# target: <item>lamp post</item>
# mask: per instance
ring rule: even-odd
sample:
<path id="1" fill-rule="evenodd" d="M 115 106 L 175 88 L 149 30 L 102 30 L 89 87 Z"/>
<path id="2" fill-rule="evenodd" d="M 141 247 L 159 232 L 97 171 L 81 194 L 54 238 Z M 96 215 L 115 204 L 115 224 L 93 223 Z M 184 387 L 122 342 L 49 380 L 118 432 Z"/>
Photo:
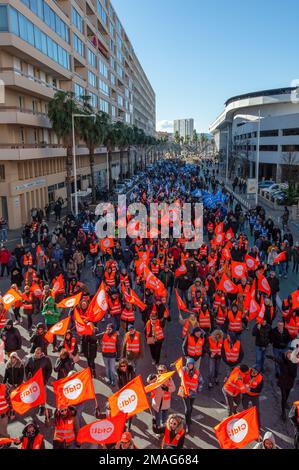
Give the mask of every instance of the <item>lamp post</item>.
<path id="1" fill-rule="evenodd" d="M 92 117 L 93 119 L 97 118 L 95 114 L 83 114 L 73 113 L 72 116 L 72 131 L 73 151 L 73 166 L 74 186 L 75 206 L 75 214 L 77 217 L 78 213 L 78 204 L 77 183 L 77 174 L 76 155 L 75 132 L 75 128 L 74 121 L 75 123 L 75 118 L 79 117 L 82 118 L 88 118 Z"/>

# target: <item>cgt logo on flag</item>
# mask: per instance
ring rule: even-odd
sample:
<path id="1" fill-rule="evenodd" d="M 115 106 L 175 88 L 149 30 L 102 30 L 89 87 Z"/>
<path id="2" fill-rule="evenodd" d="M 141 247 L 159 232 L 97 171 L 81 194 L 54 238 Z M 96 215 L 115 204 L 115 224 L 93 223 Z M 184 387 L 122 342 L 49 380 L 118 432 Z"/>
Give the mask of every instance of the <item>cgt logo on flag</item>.
<path id="1" fill-rule="evenodd" d="M 259 435 L 259 429 L 256 406 L 231 416 L 225 419 L 216 426 L 214 428 L 216 436 L 222 449 L 228 449 L 243 448 L 253 441 L 258 439 Z"/>
<path id="2" fill-rule="evenodd" d="M 233 291 L 234 290 L 234 286 L 233 288 L 231 281 L 227 280 L 225 280 L 223 285 L 226 291 L 229 292 Z"/>
<path id="3" fill-rule="evenodd" d="M 15 297 L 11 294 L 7 294 L 3 296 L 3 300 L 4 304 L 10 304 L 14 302 L 15 301 Z"/>
<path id="4" fill-rule="evenodd" d="M 40 388 L 37 382 L 35 380 L 34 382 L 28 385 L 20 394 L 20 398 L 23 403 L 27 404 L 31 404 L 35 402 L 38 398 L 40 394 Z"/>
<path id="5" fill-rule="evenodd" d="M 138 401 L 138 397 L 135 391 L 131 389 L 126 389 L 120 394 L 118 398 L 117 403 L 119 410 L 123 412 L 124 413 L 130 413 L 134 412 L 137 406 Z"/>
<path id="6" fill-rule="evenodd" d="M 80 397 L 81 394 L 83 390 L 83 384 L 81 380 L 77 378 L 75 378 L 64 385 L 62 390 L 63 394 L 66 398 L 71 400 L 75 400 Z"/>
<path id="7" fill-rule="evenodd" d="M 242 419 L 236 419 L 228 422 L 227 425 L 227 433 L 229 437 L 233 442 L 238 443 L 242 442 L 246 437 L 248 433 L 248 429 L 249 430 L 247 421 L 245 419 L 241 418 Z"/>
<path id="8" fill-rule="evenodd" d="M 90 430 L 90 436 L 95 440 L 99 442 L 100 442 L 109 438 L 113 433 L 115 429 L 115 428 L 114 424 L 110 421 L 106 420 L 101 420 L 103 421 L 96 422 L 91 425 Z"/>
<path id="9" fill-rule="evenodd" d="M 51 328 L 51 333 L 53 334 L 63 328 L 64 325 L 63 322 L 59 322 L 52 327 Z"/>

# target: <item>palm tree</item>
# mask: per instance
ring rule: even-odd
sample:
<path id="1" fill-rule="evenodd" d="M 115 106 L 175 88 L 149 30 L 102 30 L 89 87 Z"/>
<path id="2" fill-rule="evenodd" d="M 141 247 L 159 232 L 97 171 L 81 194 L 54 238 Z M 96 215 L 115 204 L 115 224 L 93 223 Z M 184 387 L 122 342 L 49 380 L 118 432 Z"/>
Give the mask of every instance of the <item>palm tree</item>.
<path id="1" fill-rule="evenodd" d="M 176 143 L 176 144 L 180 144 L 181 140 L 180 142 L 180 135 L 178 131 L 176 131 L 174 135 L 174 139 Z"/>
<path id="2" fill-rule="evenodd" d="M 123 177 L 123 161 L 124 153 L 125 149 L 129 146 L 132 140 L 132 133 L 129 129 L 131 128 L 119 120 L 118 122 L 114 123 L 115 139 L 116 145 L 119 147 L 120 151 L 120 179 L 124 178 Z"/>
<path id="3" fill-rule="evenodd" d="M 66 148 L 66 180 L 67 202 L 67 208 L 70 213 L 72 209 L 71 197 L 72 191 L 71 180 L 72 182 L 72 162 L 73 154 L 72 131 L 72 114 L 78 113 L 80 110 L 79 105 L 75 98 L 75 94 L 72 92 L 57 91 L 48 105 L 48 116 L 51 122 L 53 131 L 54 131 L 58 138 Z M 74 120 L 76 134 L 80 126 L 78 120 Z"/>
<path id="4" fill-rule="evenodd" d="M 91 180 L 92 196 L 92 203 L 95 204 L 96 202 L 96 190 L 94 170 L 95 154 L 95 149 L 100 145 L 104 143 L 106 133 L 109 120 L 109 115 L 101 111 L 96 113 L 94 118 L 90 117 L 90 119 L 84 118 L 80 119 L 79 123 L 80 125 L 80 136 L 85 143 L 88 149 L 89 153 L 89 159 Z M 91 96 L 87 95 L 82 98 L 83 103 L 82 108 L 84 114 L 88 115 L 93 113 L 93 109 L 90 104 L 90 97 Z"/>
<path id="5" fill-rule="evenodd" d="M 198 135 L 195 129 L 194 129 L 192 137 L 192 141 L 195 145 L 196 147 L 196 151 L 197 149 L 198 139 Z"/>
<path id="6" fill-rule="evenodd" d="M 112 154 L 117 144 L 117 141 L 115 129 L 115 124 L 111 123 L 110 120 L 107 123 L 107 125 L 103 143 L 106 147 L 108 156 L 108 166 L 107 170 L 109 174 L 108 175 L 108 188 L 110 192 L 111 190 L 113 185 L 112 174 Z"/>

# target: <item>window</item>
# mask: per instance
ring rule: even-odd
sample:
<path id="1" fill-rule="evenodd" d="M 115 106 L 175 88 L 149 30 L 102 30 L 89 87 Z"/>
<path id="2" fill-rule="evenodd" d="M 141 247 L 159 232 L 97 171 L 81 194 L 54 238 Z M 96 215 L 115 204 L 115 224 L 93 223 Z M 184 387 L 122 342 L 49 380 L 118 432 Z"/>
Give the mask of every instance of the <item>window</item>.
<path id="1" fill-rule="evenodd" d="M 108 96 L 109 96 L 109 88 L 107 84 L 102 80 L 100 80 L 100 89 L 102 93 Z"/>
<path id="2" fill-rule="evenodd" d="M 112 105 L 111 107 L 111 111 L 112 117 L 116 117 L 116 107 Z"/>
<path id="3" fill-rule="evenodd" d="M 290 128 L 288 129 L 283 129 L 283 136 L 299 135 L 299 128 Z"/>
<path id="4" fill-rule="evenodd" d="M 112 7 L 110 3 L 108 7 L 109 11 L 109 14 L 112 21 L 114 20 L 114 12 Z"/>
<path id="5" fill-rule="evenodd" d="M 83 19 L 74 7 L 72 7 L 72 24 L 75 25 L 80 32 L 83 33 L 84 27 Z"/>
<path id="6" fill-rule="evenodd" d="M 123 107 L 123 103 L 124 105 L 123 101 L 124 101 L 122 96 L 121 95 L 117 95 L 117 101 L 119 106 Z"/>
<path id="7" fill-rule="evenodd" d="M 78 52 L 83 58 L 84 56 L 84 45 L 83 43 L 75 33 L 73 33 L 73 47 L 77 53 Z"/>
<path id="8" fill-rule="evenodd" d="M 49 6 L 44 0 L 21 0 L 28 8 L 40 18 L 55 32 L 64 40 L 69 43 L 69 30 L 67 25 L 59 17 Z"/>
<path id="9" fill-rule="evenodd" d="M 117 72 L 120 78 L 123 78 L 123 70 L 121 66 L 119 65 L 117 65 Z"/>
<path id="10" fill-rule="evenodd" d="M 106 65 L 103 61 L 100 60 L 99 66 L 100 70 L 100 74 L 104 76 L 104 77 L 108 79 L 108 69 Z"/>
<path id="11" fill-rule="evenodd" d="M 75 84 L 74 90 L 76 98 L 78 99 L 82 99 L 80 98 L 85 95 L 85 92 L 83 87 L 78 84 Z"/>
<path id="12" fill-rule="evenodd" d="M 115 75 L 111 73 L 111 84 L 115 86 L 116 84 L 116 80 Z"/>
<path id="13" fill-rule="evenodd" d="M 89 94 L 90 98 L 90 102 L 91 106 L 94 106 L 92 107 L 97 108 L 97 95 L 91 92 Z"/>
<path id="14" fill-rule="evenodd" d="M 107 24 L 107 16 L 105 11 L 102 6 L 100 1 L 98 0 L 97 1 L 97 9 L 98 13 L 104 24 Z"/>
<path id="15" fill-rule="evenodd" d="M 104 112 L 109 113 L 109 106 L 108 102 L 102 99 L 100 99 L 100 110 Z"/>
<path id="16" fill-rule="evenodd" d="M 282 145 L 282 152 L 298 152 L 299 150 L 299 145 Z"/>
<path id="17" fill-rule="evenodd" d="M 123 44 L 122 40 L 118 35 L 117 38 L 117 45 L 119 49 L 122 49 Z"/>
<path id="18" fill-rule="evenodd" d="M 88 72 L 88 83 L 95 88 L 96 88 L 97 84 L 97 81 L 96 76 L 93 72 L 89 71 Z"/>
<path id="19" fill-rule="evenodd" d="M 117 58 L 120 63 L 123 63 L 123 54 L 119 51 L 121 50 L 117 49 Z"/>
<path id="20" fill-rule="evenodd" d="M 125 96 L 128 100 L 129 98 L 129 91 L 126 87 L 125 89 Z"/>
<path id="21" fill-rule="evenodd" d="M 88 63 L 94 67 L 95 69 L 96 67 L 96 56 L 89 48 L 88 51 Z"/>
<path id="22" fill-rule="evenodd" d="M 120 35 L 122 32 L 122 28 L 120 23 L 117 17 L 115 21 L 116 25 L 116 28 Z"/>
<path id="23" fill-rule="evenodd" d="M 110 21 L 109 26 L 109 31 L 111 36 L 114 36 L 114 27 L 112 23 Z"/>
<path id="24" fill-rule="evenodd" d="M 5 5 L 1 5 L 0 8 L 0 30 L 1 32 L 6 31 L 8 31 L 8 23 L 7 6 Z"/>
<path id="25" fill-rule="evenodd" d="M 260 137 L 273 137 L 278 136 L 278 130 L 265 130 L 260 132 Z"/>
<path id="26" fill-rule="evenodd" d="M 60 182 L 59 184 L 58 182 L 57 188 L 60 189 L 65 187 L 65 182 Z"/>
<path id="27" fill-rule="evenodd" d="M 4 165 L 0 165 L 0 181 L 5 181 L 5 167 Z"/>
<path id="28" fill-rule="evenodd" d="M 278 146 L 276 145 L 260 145 L 260 151 L 278 151 Z"/>
<path id="29" fill-rule="evenodd" d="M 128 113 L 126 113 L 126 123 L 130 124 L 130 114 Z"/>
<path id="30" fill-rule="evenodd" d="M 110 57 L 110 65 L 113 70 L 115 70 L 115 61 L 113 57 Z"/>

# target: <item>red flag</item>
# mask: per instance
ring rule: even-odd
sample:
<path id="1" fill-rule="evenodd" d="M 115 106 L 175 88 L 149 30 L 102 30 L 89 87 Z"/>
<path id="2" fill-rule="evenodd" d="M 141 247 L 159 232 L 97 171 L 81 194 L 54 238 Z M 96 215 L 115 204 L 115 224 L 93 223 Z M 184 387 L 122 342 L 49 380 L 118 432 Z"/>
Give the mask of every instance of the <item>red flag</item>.
<path id="1" fill-rule="evenodd" d="M 174 273 L 176 277 L 182 276 L 183 275 L 187 273 L 187 269 L 185 265 L 186 264 L 181 264 L 175 271 L 175 273 Z"/>
<path id="2" fill-rule="evenodd" d="M 251 442 L 257 440 L 259 436 L 259 428 L 256 408 L 255 406 L 237 414 L 230 416 L 214 427 L 215 433 L 222 449 L 228 449 L 243 448 Z"/>
<path id="3" fill-rule="evenodd" d="M 246 253 L 245 260 L 247 267 L 248 270 L 256 270 L 259 266 L 259 259 L 257 259 L 247 254 Z"/>
<path id="4" fill-rule="evenodd" d="M 225 246 L 221 251 L 221 258 L 226 260 L 230 260 L 231 258 L 231 252 L 229 248 Z"/>
<path id="5" fill-rule="evenodd" d="M 215 233 L 217 234 L 221 234 L 223 233 L 224 223 L 225 222 L 220 222 L 222 223 L 217 224 L 215 228 Z"/>
<path id="6" fill-rule="evenodd" d="M 284 251 L 280 253 L 275 257 L 275 258 L 273 262 L 273 264 L 276 264 L 286 261 L 286 252 Z"/>
<path id="7" fill-rule="evenodd" d="M 108 310 L 108 305 L 107 296 L 104 283 L 103 280 L 97 292 L 94 296 L 90 304 L 86 313 L 86 315 L 91 322 L 97 322 L 101 320 L 105 315 Z"/>
<path id="8" fill-rule="evenodd" d="M 299 308 L 299 289 L 296 290 L 296 291 L 291 294 L 292 303 L 292 307 L 294 310 L 298 308 Z"/>
<path id="9" fill-rule="evenodd" d="M 62 308 L 72 308 L 78 305 L 80 301 L 82 296 L 82 292 L 79 292 L 79 293 L 72 296 L 64 299 L 58 304 L 57 303 L 57 307 Z"/>
<path id="10" fill-rule="evenodd" d="M 146 288 L 153 290 L 154 290 L 155 294 L 161 296 L 161 297 L 166 296 L 167 298 L 167 291 L 162 281 L 160 281 L 147 267 L 145 270 L 145 278 L 146 284 L 145 282 Z"/>
<path id="11" fill-rule="evenodd" d="M 224 241 L 224 233 L 220 233 L 216 234 L 216 235 L 214 239 L 216 245 L 222 245 Z"/>
<path id="12" fill-rule="evenodd" d="M 177 289 L 175 289 L 176 298 L 178 307 L 178 309 L 186 312 L 190 312 L 189 311 L 186 305 L 180 296 Z"/>
<path id="13" fill-rule="evenodd" d="M 250 293 L 248 293 L 247 296 L 249 296 L 245 299 L 244 304 L 244 306 L 247 311 L 248 308 L 249 313 L 248 320 L 251 320 L 257 317 L 258 312 L 259 314 L 260 308 L 260 307 L 258 303 L 252 298 Z"/>
<path id="14" fill-rule="evenodd" d="M 94 330 L 92 326 L 87 324 L 80 315 L 77 309 L 75 307 L 74 312 L 74 318 L 76 330 L 79 336 L 80 335 L 86 335 L 84 336 L 92 335 L 94 331 Z"/>
<path id="15" fill-rule="evenodd" d="M 234 238 L 234 233 L 231 227 L 226 233 L 225 238 L 228 242 L 229 241 Z"/>
<path id="16" fill-rule="evenodd" d="M 51 327 L 49 329 L 45 335 L 45 339 L 50 343 L 52 343 L 54 338 L 54 335 L 64 336 L 69 328 L 70 321 L 70 317 L 66 317 L 65 319 L 61 320 L 55 324 Z"/>
<path id="17" fill-rule="evenodd" d="M 262 292 L 266 293 L 267 296 L 270 296 L 271 292 L 271 289 L 269 284 L 265 276 L 261 274 L 258 277 L 258 290 Z"/>
<path id="18" fill-rule="evenodd" d="M 40 298 L 42 297 L 43 293 L 41 288 L 37 283 L 33 283 L 30 288 L 30 290 L 33 294 L 35 297 Z"/>
<path id="19" fill-rule="evenodd" d="M 260 310 L 257 316 L 256 317 L 256 322 L 258 323 L 262 323 L 264 319 L 265 309 L 264 298 L 262 297 L 261 303 Z"/>
<path id="20" fill-rule="evenodd" d="M 51 294 L 54 298 L 58 291 L 64 289 L 64 280 L 62 274 L 59 274 L 59 275 L 55 281 L 52 288 L 51 293 Z"/>
<path id="21" fill-rule="evenodd" d="M 113 418 L 108 417 L 102 420 L 94 421 L 82 427 L 79 431 L 77 437 L 77 442 L 82 443 L 86 442 L 90 443 L 101 444 L 112 444 L 120 441 L 123 433 L 126 421 L 126 414 L 120 413 Z"/>
<path id="22" fill-rule="evenodd" d="M 56 408 L 65 407 L 78 404 L 91 399 L 95 399 L 95 395 L 90 368 L 86 368 L 79 372 L 72 375 L 56 381 L 52 383 L 54 392 L 56 396 Z"/>
<path id="23" fill-rule="evenodd" d="M 142 302 L 140 298 L 138 296 L 133 290 L 131 287 L 130 292 L 130 294 L 127 292 L 124 285 L 122 285 L 122 291 L 124 295 L 125 299 L 125 301 L 138 306 L 142 311 L 145 310 L 146 306 L 146 304 Z"/>
<path id="24" fill-rule="evenodd" d="M 231 261 L 231 265 L 232 277 L 235 278 L 242 278 L 246 276 L 246 269 L 247 271 L 246 263 L 244 263 L 236 261 Z"/>
<path id="25" fill-rule="evenodd" d="M 23 383 L 10 393 L 10 398 L 12 406 L 15 412 L 22 415 L 32 408 L 40 405 L 46 403 L 46 394 L 43 377 L 43 373 L 41 367 L 30 379 Z"/>
<path id="26" fill-rule="evenodd" d="M 238 292 L 238 288 L 237 285 L 232 282 L 226 274 L 223 274 L 221 279 L 218 285 L 217 289 L 221 290 L 226 293 L 236 293 Z"/>

